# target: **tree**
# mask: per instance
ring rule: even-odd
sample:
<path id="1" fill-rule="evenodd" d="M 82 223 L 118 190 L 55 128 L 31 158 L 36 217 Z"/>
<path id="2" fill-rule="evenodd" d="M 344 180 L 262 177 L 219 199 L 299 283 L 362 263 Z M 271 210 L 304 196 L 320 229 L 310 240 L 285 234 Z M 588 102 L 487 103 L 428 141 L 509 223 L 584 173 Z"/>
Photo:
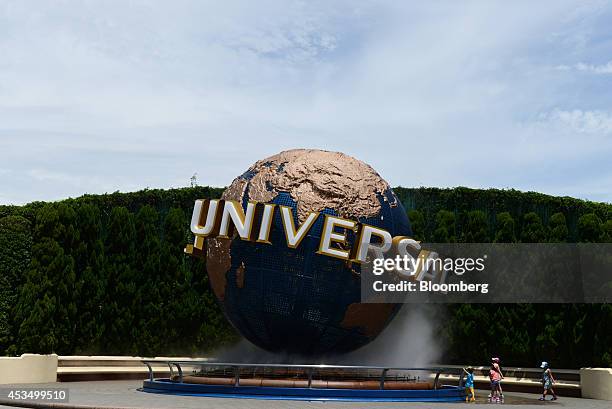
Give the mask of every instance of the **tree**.
<path id="1" fill-rule="evenodd" d="M 556 243 L 562 243 L 567 242 L 569 235 L 569 231 L 567 226 L 566 219 L 564 213 L 559 212 L 552 215 L 549 221 L 549 242 Z"/>
<path id="2" fill-rule="evenodd" d="M 159 227 L 159 215 L 156 209 L 149 205 L 145 205 L 137 212 L 135 220 L 136 240 L 135 251 L 136 249 L 135 259 L 137 271 L 135 278 L 137 285 L 134 301 L 131 309 L 136 319 L 135 336 L 133 341 L 139 354 L 144 355 L 149 355 L 162 350 L 162 345 L 165 337 L 159 332 L 164 316 L 173 313 L 166 309 L 166 302 L 171 296 L 166 289 L 169 279 L 167 273 L 160 270 L 160 253 L 161 249 Z M 161 294 L 167 294 L 167 298 Z"/>
<path id="3" fill-rule="evenodd" d="M 578 221 L 578 230 L 579 240 L 582 242 L 597 242 L 601 239 L 602 233 L 602 223 L 600 218 L 596 214 L 592 213 L 588 213 L 581 216 Z"/>
<path id="4" fill-rule="evenodd" d="M 63 204 L 56 205 L 46 205 L 37 213 L 34 231 L 34 245 L 32 249 L 32 259 L 21 290 L 15 314 L 17 324 L 19 322 L 17 350 L 38 353 L 46 353 L 55 352 L 61 354 L 70 353 L 74 334 L 74 322 L 76 322 L 77 311 L 75 300 L 78 295 L 75 290 L 75 264 L 73 258 L 62 246 L 70 251 L 75 242 L 74 212 Z"/>
<path id="5" fill-rule="evenodd" d="M 23 282 L 24 276 L 29 266 L 32 241 L 30 230 L 30 222 L 22 216 L 7 216 L 0 219 L 0 354 L 11 353 L 14 348 L 16 325 L 14 318 L 14 307 L 18 301 L 17 297 Z"/>
<path id="6" fill-rule="evenodd" d="M 444 210 L 440 210 L 436 215 L 436 228 L 434 232 L 434 237 L 433 239 L 435 243 L 452 243 L 456 242 L 455 231 L 455 214 L 452 212 Z"/>
<path id="7" fill-rule="evenodd" d="M 612 219 L 610 219 L 605 222 L 602 227 L 601 242 L 608 243 L 612 243 Z"/>
<path id="8" fill-rule="evenodd" d="M 452 362 L 487 362 L 492 353 L 489 350 L 491 345 L 486 335 L 489 330 L 490 317 L 488 309 L 484 306 L 473 304 L 448 305 L 448 313 L 451 319 L 447 319 L 447 324 L 443 327 L 441 336 L 446 338 L 446 344 L 450 347 L 445 358 Z M 473 348 L 470 352 L 463 346 L 471 344 Z"/>
<path id="9" fill-rule="evenodd" d="M 132 309 L 133 301 L 136 294 L 137 280 L 137 270 L 135 264 L 135 239 L 136 235 L 133 216 L 126 207 L 120 206 L 112 208 L 108 225 L 108 232 L 105 242 L 105 253 L 106 261 L 104 271 L 107 289 L 102 311 L 104 336 L 101 342 L 101 353 L 124 354 L 133 353 L 135 346 L 134 342 L 137 331 L 134 324 L 136 318 Z"/>
<path id="10" fill-rule="evenodd" d="M 516 243 L 515 227 L 515 223 L 513 218 L 509 212 L 503 212 L 497 214 L 496 219 L 496 230 L 494 242 L 499 243 Z"/>
<path id="11" fill-rule="evenodd" d="M 425 223 L 425 219 L 422 213 L 418 210 L 412 210 L 408 212 L 408 216 L 410 221 L 413 234 L 413 238 L 418 241 L 426 241 L 425 234 L 425 229 L 426 225 Z"/>
<path id="12" fill-rule="evenodd" d="M 596 365 L 603 367 L 612 367 L 612 304 L 598 304 L 591 307 L 596 309 L 596 314 L 591 314 L 597 316 L 597 320 L 595 326 L 593 345 L 593 353 L 597 360 Z"/>
<path id="13" fill-rule="evenodd" d="M 191 258 L 186 259 L 183 250 L 187 241 L 188 222 L 182 209 L 172 207 L 168 212 L 163 223 L 163 240 L 161 244 L 161 250 L 160 267 L 165 277 L 164 284 L 160 289 L 160 295 L 168 302 L 162 316 L 161 328 L 168 334 L 168 342 L 172 343 L 173 347 L 188 351 L 192 350 L 197 328 L 193 323 L 197 321 L 198 316 L 196 311 L 201 301 L 201 293 L 195 296 L 195 306 L 191 295 L 194 291 L 191 281 L 192 275 L 187 267 L 187 263 L 196 260 Z"/>
<path id="14" fill-rule="evenodd" d="M 463 242 L 468 243 L 489 243 L 488 225 L 486 215 L 483 211 L 475 210 L 467 213 L 462 235 Z"/>
<path id="15" fill-rule="evenodd" d="M 66 256 L 62 249 L 56 241 L 48 238 L 43 238 L 33 247 L 31 267 L 26 275 L 26 279 L 19 296 L 19 302 L 16 309 L 16 320 L 19 322 L 17 352 L 48 353 L 64 351 L 69 344 L 69 339 L 63 326 L 67 317 L 61 304 L 65 291 L 56 291 L 56 285 L 59 277 L 74 274 L 73 269 L 74 265 L 70 257 Z"/>
<path id="16" fill-rule="evenodd" d="M 77 303 L 78 317 L 76 324 L 74 346 L 76 352 L 85 352 L 90 353 L 99 352 L 99 342 L 103 332 L 102 317 L 102 309 L 106 288 L 106 283 L 104 275 L 104 245 L 102 239 L 102 222 L 99 208 L 95 205 L 86 202 L 77 209 L 77 217 L 80 234 L 80 240 L 77 247 L 75 257 L 77 276 L 77 286 L 80 296 Z"/>
<path id="17" fill-rule="evenodd" d="M 534 359 L 532 334 L 529 332 L 534 323 L 535 312 L 531 304 L 518 304 L 516 305 L 507 305 L 491 306 L 492 312 L 491 321 L 488 329 L 489 347 L 493 356 L 503 356 L 504 362 L 525 363 Z"/>
<path id="18" fill-rule="evenodd" d="M 533 212 L 526 213 L 523 218 L 523 224 L 521 234 L 521 241 L 524 243 L 541 243 L 546 242 L 546 236 L 547 238 L 546 230 L 543 224 L 541 218 L 537 214 Z"/>
<path id="19" fill-rule="evenodd" d="M 188 228 L 188 221 L 182 209 L 171 208 L 164 221 L 164 240 L 162 244 L 162 270 L 166 272 L 167 282 L 161 289 L 169 292 L 171 296 L 167 297 L 169 304 L 163 316 L 165 320 L 162 324 L 170 338 L 173 347 L 191 353 L 199 353 L 203 350 L 210 350 L 231 341 L 236 341 L 238 337 L 236 333 L 223 316 L 210 287 L 204 263 L 201 259 L 185 256 L 183 249 L 192 236 Z"/>

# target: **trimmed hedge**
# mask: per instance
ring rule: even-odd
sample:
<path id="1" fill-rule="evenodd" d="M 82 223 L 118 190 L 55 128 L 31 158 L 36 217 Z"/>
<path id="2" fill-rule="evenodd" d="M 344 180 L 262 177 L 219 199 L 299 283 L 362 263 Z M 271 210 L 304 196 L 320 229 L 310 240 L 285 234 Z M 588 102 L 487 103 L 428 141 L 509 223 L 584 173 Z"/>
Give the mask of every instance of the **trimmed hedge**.
<path id="1" fill-rule="evenodd" d="M 224 188 L 195 187 L 191 188 L 91 195 L 51 203 L 37 202 L 22 206 L 0 206 L 0 353 L 11 355 L 27 352 L 70 354 L 131 354 L 142 355 L 201 354 L 236 340 L 238 336 L 224 318 L 209 287 L 204 265 L 201 261 L 183 255 L 183 246 L 190 240 L 189 219 L 195 198 L 219 198 Z M 444 306 L 440 316 L 438 334 L 445 346 L 444 360 L 449 363 L 486 362 L 491 355 L 502 355 L 506 364 L 534 366 L 538 360 L 549 360 L 557 367 L 612 366 L 612 307 L 608 305 L 487 305 L 465 304 Z M 591 241 L 612 242 L 612 205 L 512 190 L 409 188 L 398 187 L 394 189 L 410 215 L 416 238 L 439 242 L 468 241 Z"/>

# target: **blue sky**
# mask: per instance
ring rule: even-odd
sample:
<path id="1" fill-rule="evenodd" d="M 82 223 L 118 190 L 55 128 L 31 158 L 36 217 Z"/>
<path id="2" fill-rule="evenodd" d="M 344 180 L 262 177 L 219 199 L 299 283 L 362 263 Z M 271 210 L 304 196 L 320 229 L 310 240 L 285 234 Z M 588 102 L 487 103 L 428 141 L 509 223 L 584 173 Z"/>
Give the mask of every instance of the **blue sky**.
<path id="1" fill-rule="evenodd" d="M 83 194 L 185 186 L 196 171 L 200 184 L 224 186 L 257 160 L 285 149 L 304 147 L 342 151 L 369 163 L 393 186 L 455 186 L 512 188 L 612 202 L 612 3 L 599 1 L 477 2 L 318 1 L 172 1 L 0 1 L 0 203 L 23 203 L 35 200 L 54 200 Z"/>

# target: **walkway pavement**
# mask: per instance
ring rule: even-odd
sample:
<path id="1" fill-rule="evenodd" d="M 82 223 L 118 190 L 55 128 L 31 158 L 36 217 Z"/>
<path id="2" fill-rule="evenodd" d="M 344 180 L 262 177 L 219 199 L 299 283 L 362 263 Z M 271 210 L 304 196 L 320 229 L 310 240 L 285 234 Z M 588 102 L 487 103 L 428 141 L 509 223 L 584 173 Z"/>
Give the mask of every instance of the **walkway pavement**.
<path id="1" fill-rule="evenodd" d="M 105 408 L 168 408 L 191 409 L 197 408 L 216 409 L 244 408 L 261 409 L 295 409 L 299 408 L 330 409 L 383 409 L 406 408 L 456 408 L 489 405 L 486 401 L 486 392 L 477 392 L 477 404 L 453 403 L 377 403 L 288 401 L 270 400 L 192 397 L 186 396 L 173 396 L 145 393 L 138 390 L 142 385 L 142 381 L 108 381 L 72 382 L 30 385 L 13 385 L 14 387 L 59 388 L 69 388 L 69 403 L 56 403 L 51 406 L 28 406 L 23 402 L 10 402 L 4 398 L 0 398 L 0 408 L 16 407 L 63 408 L 82 408 L 86 407 Z M 518 406 L 525 408 L 541 408 L 545 405 L 551 409 L 567 408 L 572 409 L 608 409 L 612 406 L 612 402 L 586 399 L 570 398 L 562 398 L 554 402 L 538 402 L 539 395 L 515 393 L 506 393 L 506 401 L 503 405 Z M 1 385 L 0 388 L 4 391 L 12 387 L 11 385 Z"/>

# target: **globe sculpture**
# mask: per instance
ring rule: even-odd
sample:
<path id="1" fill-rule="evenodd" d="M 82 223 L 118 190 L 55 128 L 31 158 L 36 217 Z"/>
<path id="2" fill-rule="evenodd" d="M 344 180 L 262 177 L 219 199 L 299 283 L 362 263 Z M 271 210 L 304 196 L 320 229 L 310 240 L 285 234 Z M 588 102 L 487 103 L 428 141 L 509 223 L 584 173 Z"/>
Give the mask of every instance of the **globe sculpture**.
<path id="1" fill-rule="evenodd" d="M 275 212 L 270 235 L 271 244 L 248 242 L 235 237 L 231 239 L 209 238 L 207 242 L 206 266 L 212 288 L 228 320 L 250 342 L 268 351 L 292 353 L 311 356 L 346 352 L 370 343 L 387 325 L 399 310 L 400 304 L 361 303 L 360 265 L 317 253 L 325 213 L 387 229 L 392 236 L 411 235 L 410 223 L 402 205 L 388 184 L 368 165 L 343 153 L 301 149 L 285 151 L 257 162 L 233 181 L 223 194 L 222 199 L 239 201 L 245 210 L 248 200 L 292 207 L 295 225 L 299 226 L 311 211 L 321 213 L 305 239 L 294 249 L 287 247 L 280 214 Z M 348 244 L 352 246 L 356 235 L 349 231 Z"/>

